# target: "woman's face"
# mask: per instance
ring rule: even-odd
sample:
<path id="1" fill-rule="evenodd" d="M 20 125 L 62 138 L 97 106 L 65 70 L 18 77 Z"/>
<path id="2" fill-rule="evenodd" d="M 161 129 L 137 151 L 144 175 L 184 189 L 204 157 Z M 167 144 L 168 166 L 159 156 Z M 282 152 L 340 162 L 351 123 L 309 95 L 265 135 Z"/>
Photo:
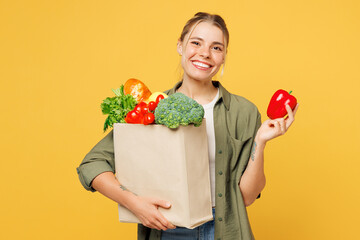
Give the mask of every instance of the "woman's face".
<path id="1" fill-rule="evenodd" d="M 213 77 L 219 70 L 224 61 L 225 52 L 224 43 L 224 37 L 221 29 L 214 25 L 208 22 L 200 22 L 193 31 L 190 36 L 186 35 L 183 42 L 179 41 L 177 49 L 180 55 L 182 55 L 181 62 L 184 72 L 184 79 L 188 79 L 200 81 L 211 81 Z M 188 42 L 186 46 L 184 45 Z"/>

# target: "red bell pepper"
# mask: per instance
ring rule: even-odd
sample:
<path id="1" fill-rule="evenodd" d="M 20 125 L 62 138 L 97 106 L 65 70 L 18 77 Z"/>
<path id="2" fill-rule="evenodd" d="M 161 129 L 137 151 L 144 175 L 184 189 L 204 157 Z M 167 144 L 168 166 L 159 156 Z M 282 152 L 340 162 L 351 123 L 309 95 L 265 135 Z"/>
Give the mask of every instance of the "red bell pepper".
<path id="1" fill-rule="evenodd" d="M 275 92 L 270 101 L 267 111 L 267 116 L 271 119 L 281 118 L 287 115 L 286 104 L 288 104 L 292 110 L 294 110 L 297 104 L 297 100 L 294 96 L 290 95 L 292 91 L 289 92 L 289 93 L 284 90 L 280 89 Z"/>

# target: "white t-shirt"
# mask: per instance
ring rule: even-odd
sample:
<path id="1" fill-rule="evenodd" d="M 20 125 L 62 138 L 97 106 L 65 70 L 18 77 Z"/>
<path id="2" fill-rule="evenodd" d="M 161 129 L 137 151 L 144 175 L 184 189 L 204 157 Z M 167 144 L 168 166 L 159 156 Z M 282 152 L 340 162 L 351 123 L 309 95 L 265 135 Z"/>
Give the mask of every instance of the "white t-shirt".
<path id="1" fill-rule="evenodd" d="M 213 114 L 214 106 L 217 101 L 219 97 L 219 88 L 215 97 L 210 103 L 203 105 L 202 105 L 204 109 L 205 113 L 204 117 L 206 120 L 206 128 L 208 140 L 209 162 L 210 177 L 211 191 L 211 195 L 212 205 L 214 208 L 215 204 L 215 149 L 216 151 L 215 144 L 215 136 L 214 123 L 213 118 L 214 120 Z"/>

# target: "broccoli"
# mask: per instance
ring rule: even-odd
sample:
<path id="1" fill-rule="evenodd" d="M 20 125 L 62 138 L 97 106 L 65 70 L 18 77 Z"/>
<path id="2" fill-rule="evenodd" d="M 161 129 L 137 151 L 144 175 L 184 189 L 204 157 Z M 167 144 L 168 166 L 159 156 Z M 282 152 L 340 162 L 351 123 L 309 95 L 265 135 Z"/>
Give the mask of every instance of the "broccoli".
<path id="1" fill-rule="evenodd" d="M 159 102 L 155 110 L 155 123 L 165 125 L 170 128 L 176 128 L 180 125 L 188 125 L 192 123 L 197 127 L 201 125 L 204 114 L 204 110 L 202 106 L 194 100 L 188 97 L 181 93 L 175 93 L 164 99 Z"/>

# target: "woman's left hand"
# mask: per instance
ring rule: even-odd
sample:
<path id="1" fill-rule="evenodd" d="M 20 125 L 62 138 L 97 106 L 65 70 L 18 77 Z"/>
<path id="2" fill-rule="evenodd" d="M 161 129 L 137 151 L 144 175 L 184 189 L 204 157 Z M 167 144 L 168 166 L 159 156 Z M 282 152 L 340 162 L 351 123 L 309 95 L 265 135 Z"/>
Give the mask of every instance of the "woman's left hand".
<path id="1" fill-rule="evenodd" d="M 300 104 L 297 104 L 293 112 L 288 104 L 287 106 L 286 104 L 286 109 L 288 113 L 288 117 L 286 119 L 282 118 L 273 119 L 273 120 L 269 119 L 263 122 L 259 129 L 257 133 L 256 139 L 261 142 L 264 143 L 272 139 L 282 135 L 285 134 L 288 129 L 294 121 L 294 118 L 299 105 Z"/>

